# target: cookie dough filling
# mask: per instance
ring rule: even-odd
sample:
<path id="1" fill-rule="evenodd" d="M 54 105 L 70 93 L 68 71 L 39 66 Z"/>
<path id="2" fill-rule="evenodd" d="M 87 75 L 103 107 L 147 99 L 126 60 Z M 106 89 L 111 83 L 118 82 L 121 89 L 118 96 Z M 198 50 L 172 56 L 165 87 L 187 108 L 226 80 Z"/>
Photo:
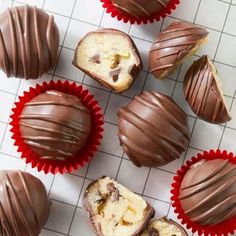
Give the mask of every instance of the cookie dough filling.
<path id="1" fill-rule="evenodd" d="M 130 236 L 135 235 L 140 232 L 148 221 L 153 215 L 154 211 L 142 198 L 116 182 L 108 177 L 106 177 L 96 181 L 89 186 L 85 194 L 85 207 L 89 212 L 92 223 L 97 235 L 112 236 L 119 236 L 123 235 Z"/>
<path id="2" fill-rule="evenodd" d="M 187 236 L 187 232 L 179 225 L 175 222 L 171 220 L 168 220 L 165 216 L 164 218 L 152 221 L 148 226 L 148 228 L 139 236 Z"/>
<path id="3" fill-rule="evenodd" d="M 130 37 L 122 32 L 115 30 L 111 30 L 103 30 L 92 32 L 88 34 L 82 39 L 77 48 L 75 57 L 74 64 L 82 70 L 93 78 L 97 80 L 104 85 L 115 90 L 119 92 L 123 91 L 129 88 L 141 66 L 141 60 L 133 43 Z"/>

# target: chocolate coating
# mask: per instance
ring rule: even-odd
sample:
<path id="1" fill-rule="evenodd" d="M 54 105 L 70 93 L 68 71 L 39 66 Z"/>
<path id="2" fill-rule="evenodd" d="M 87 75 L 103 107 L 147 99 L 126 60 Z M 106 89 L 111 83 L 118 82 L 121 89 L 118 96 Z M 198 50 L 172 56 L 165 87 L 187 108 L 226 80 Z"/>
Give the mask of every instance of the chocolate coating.
<path id="1" fill-rule="evenodd" d="M 26 103 L 24 108 L 20 116 L 20 129 L 23 140 L 34 152 L 38 154 L 41 159 L 54 160 L 65 160 L 69 158 L 72 158 L 83 148 L 87 141 L 91 130 L 91 115 L 89 110 L 81 103 L 80 99 L 74 96 L 56 91 L 47 91 L 47 92 L 39 95 L 32 99 L 30 102 Z"/>
<path id="2" fill-rule="evenodd" d="M 44 186 L 40 180 L 28 173 L 19 171 L 0 171 L 0 221 L 1 219 L 0 228 L 0 236 L 38 236 L 42 228 L 45 224 L 47 220 L 49 215 L 50 205 L 46 190 Z"/>
<path id="3" fill-rule="evenodd" d="M 56 64 L 59 42 L 59 31 L 54 21 L 54 17 L 37 8 L 26 5 L 26 6 L 15 7 L 7 10 L 0 15 L 0 68 L 5 72 L 8 77 L 12 76 L 27 79 L 35 79 L 39 77 L 44 73 L 50 70 Z"/>
<path id="4" fill-rule="evenodd" d="M 152 167 L 157 166 L 162 166 L 174 160 L 179 158 L 181 154 L 185 149 L 189 141 L 190 136 L 187 117 L 183 110 L 168 96 L 152 91 L 145 91 L 140 95 L 135 97 L 127 106 L 118 110 L 119 122 L 119 136 L 122 147 L 126 153 L 135 165 Z"/>
<path id="5" fill-rule="evenodd" d="M 205 29 L 190 23 L 184 22 L 178 21 L 180 22 L 174 22 L 170 24 L 167 28 L 158 35 L 156 40 L 152 46 L 149 55 L 150 70 L 154 75 L 156 77 L 162 79 L 172 72 L 175 67 L 188 55 L 195 52 L 200 45 L 203 39 L 207 37 L 208 33 Z"/>
<path id="6" fill-rule="evenodd" d="M 185 175 L 181 184 L 180 194 L 179 198 L 183 209 L 192 221 L 200 223 L 202 225 L 212 225 L 216 224 L 221 223 L 231 218 L 236 216 L 236 165 L 231 163 L 227 160 L 219 159 L 214 160 L 204 160 L 192 165 L 188 171 Z"/>
<path id="7" fill-rule="evenodd" d="M 216 76 L 216 71 L 213 67 L 213 64 L 207 56 L 202 56 L 199 60 L 195 61 L 189 69 L 185 77 L 184 82 L 184 87 L 183 85 L 185 97 L 191 108 L 196 115 L 202 119 L 208 122 L 213 123 L 224 123 L 232 119 L 231 118 L 227 109 L 224 99 L 223 94 L 220 89 Z"/>
<path id="8" fill-rule="evenodd" d="M 149 17 L 157 13 L 166 8 L 171 1 L 169 0 L 111 0 L 111 1 L 116 8 L 123 13 L 126 14 L 130 15 L 138 19 L 144 17 Z"/>

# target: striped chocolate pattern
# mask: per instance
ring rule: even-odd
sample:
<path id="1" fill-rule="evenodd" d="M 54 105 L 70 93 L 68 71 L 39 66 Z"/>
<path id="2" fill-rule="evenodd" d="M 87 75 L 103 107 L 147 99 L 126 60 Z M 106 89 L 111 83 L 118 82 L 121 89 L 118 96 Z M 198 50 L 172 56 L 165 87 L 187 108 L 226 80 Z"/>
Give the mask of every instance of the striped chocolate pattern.
<path id="1" fill-rule="evenodd" d="M 25 107 L 21 115 L 19 116 L 20 120 L 21 133 L 25 143 L 35 151 L 39 155 L 41 159 L 54 160 L 64 160 L 73 157 L 78 151 L 82 149 L 87 141 L 91 128 L 91 120 L 90 111 L 82 105 L 79 99 L 74 96 L 65 94 L 55 91 L 47 91 L 47 92 L 36 97 L 31 101 L 25 104 Z"/>
<path id="2" fill-rule="evenodd" d="M 122 12 L 132 16 L 138 19 L 142 17 L 149 17 L 167 7 L 167 6 L 170 1 L 171 0 L 111 0 L 114 6 Z"/>
<path id="3" fill-rule="evenodd" d="M 229 121 L 231 118 L 228 111 L 225 103 L 224 98 L 217 83 L 217 79 L 214 70 L 213 65 L 210 60 L 207 56 L 202 56 L 199 60 L 195 61 L 188 71 L 185 77 L 184 82 L 184 91 L 185 97 L 193 111 L 196 115 L 206 121 L 213 123 L 223 123 Z"/>
<path id="4" fill-rule="evenodd" d="M 174 22 L 168 26 L 165 30 L 160 33 L 151 48 L 149 55 L 150 71 L 158 78 L 162 79 L 172 72 L 175 67 L 188 55 L 196 50 L 199 46 L 203 39 L 207 37 L 208 33 L 206 30 L 193 24 L 184 22 Z"/>
<path id="5" fill-rule="evenodd" d="M 140 95 L 135 97 L 126 107 L 122 108 L 118 111 L 119 121 L 119 136 L 122 147 L 131 160 L 138 166 L 162 166 L 180 157 L 181 154 L 185 149 L 189 141 L 190 136 L 189 133 L 187 116 L 185 114 L 172 99 L 167 96 L 159 93 L 146 91 Z"/>
<path id="6" fill-rule="evenodd" d="M 54 17 L 49 15 L 37 8 L 26 5 L 22 7 L 15 7 L 4 12 L 0 17 L 0 68 L 3 69 L 7 76 L 23 77 L 27 79 L 32 78 L 37 78 L 54 66 L 56 62 L 59 42 L 59 34 L 58 29 L 54 21 Z"/>
<path id="7" fill-rule="evenodd" d="M 40 232 L 48 217 L 50 204 L 48 200 L 46 191 L 42 183 L 30 174 L 19 171 L 1 171 L 0 176 L 0 236 L 37 236 Z M 36 201 L 40 199 L 40 203 Z"/>
<path id="8" fill-rule="evenodd" d="M 182 207 L 185 212 L 190 218 L 192 221 L 200 223 L 202 225 L 212 225 L 224 222 L 231 218 L 236 216 L 236 165 L 229 162 L 228 160 L 217 159 L 215 160 L 201 161 L 193 165 L 188 171 L 184 177 L 181 186 L 179 199 L 180 199 Z"/>

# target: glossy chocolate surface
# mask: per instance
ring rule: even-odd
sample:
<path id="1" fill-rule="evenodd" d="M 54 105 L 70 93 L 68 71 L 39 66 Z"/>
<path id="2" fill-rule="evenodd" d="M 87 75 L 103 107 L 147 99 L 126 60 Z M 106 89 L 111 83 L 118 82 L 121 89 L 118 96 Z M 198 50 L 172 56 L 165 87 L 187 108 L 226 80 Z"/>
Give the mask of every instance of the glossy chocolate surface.
<path id="1" fill-rule="evenodd" d="M 191 108 L 196 115 L 202 119 L 208 122 L 213 123 L 224 123 L 231 120 L 229 113 L 225 104 L 223 94 L 219 86 L 216 76 L 216 71 L 214 71 L 213 64 L 207 56 L 202 56 L 199 60 L 195 61 L 189 69 L 185 77 L 184 82 L 184 91 L 185 97 Z"/>
<path id="2" fill-rule="evenodd" d="M 47 91 L 46 93 L 38 95 L 29 102 L 25 104 L 25 106 L 20 116 L 20 128 L 22 137 L 24 141 L 34 152 L 38 154 L 41 159 L 51 160 L 55 160 L 59 161 L 74 157 L 75 154 L 83 148 L 87 141 L 91 130 L 91 116 L 90 112 L 81 102 L 77 97 L 56 91 Z"/>
<path id="3" fill-rule="evenodd" d="M 49 214 L 50 204 L 45 187 L 40 180 L 28 173 L 20 171 L 0 171 L 0 221 L 1 219 L 0 228 L 0 236 L 38 236 L 42 228 L 45 224 L 48 218 Z"/>
<path id="4" fill-rule="evenodd" d="M 182 182 L 180 192 L 179 198 L 183 209 L 192 221 L 200 223 L 202 225 L 212 225 L 216 224 L 221 223 L 235 216 L 236 216 L 236 165 L 231 163 L 227 160 L 219 159 L 215 159 L 217 160 L 200 161 L 192 166 L 185 175 Z"/>
<path id="5" fill-rule="evenodd" d="M 159 12 L 168 6 L 170 0 L 111 0 L 111 1 L 116 8 L 120 11 L 125 14 L 130 15 L 138 19 L 144 17 L 149 17 Z"/>
<path id="6" fill-rule="evenodd" d="M 119 136 L 122 147 L 131 160 L 138 166 L 146 166 L 151 167 L 158 166 L 162 166 L 174 160 L 179 158 L 181 154 L 185 149 L 189 141 L 190 135 L 188 125 L 188 118 L 182 109 L 168 96 L 152 91 L 145 91 L 140 95 L 135 97 L 127 106 L 122 108 L 118 111 L 119 121 Z"/>
<path id="7" fill-rule="evenodd" d="M 59 42 L 59 31 L 54 21 L 54 17 L 49 15 L 40 9 L 26 5 L 26 6 L 15 7 L 7 10 L 0 15 L 0 68 L 5 72 L 8 77 L 12 76 L 27 79 L 35 79 L 39 77 L 44 73 L 50 70 L 56 64 Z"/>
<path id="8" fill-rule="evenodd" d="M 162 79 L 168 75 L 175 67 L 179 63 L 188 55 L 193 52 L 197 49 L 198 45 L 203 39 L 207 37 L 208 33 L 205 29 L 196 25 L 190 23 L 184 22 L 178 21 L 180 22 L 174 22 L 169 25 L 164 31 L 160 32 L 151 48 L 149 55 L 150 70 L 154 75 L 156 77 Z"/>

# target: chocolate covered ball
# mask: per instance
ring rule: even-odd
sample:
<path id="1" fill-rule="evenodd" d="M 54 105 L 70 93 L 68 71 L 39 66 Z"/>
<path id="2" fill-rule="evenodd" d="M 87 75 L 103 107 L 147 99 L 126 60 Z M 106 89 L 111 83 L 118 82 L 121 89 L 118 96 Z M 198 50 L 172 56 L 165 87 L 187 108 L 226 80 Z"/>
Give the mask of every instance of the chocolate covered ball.
<path id="1" fill-rule="evenodd" d="M 44 73 L 48 71 L 55 66 L 57 60 L 57 56 L 59 44 L 59 32 L 53 16 L 49 16 L 47 13 L 40 9 L 26 5 L 26 6 L 15 7 L 7 10 L 0 15 L 0 68 L 5 72 L 8 77 L 12 76 L 27 79 L 35 79 L 39 77 Z"/>
<path id="2" fill-rule="evenodd" d="M 232 163 L 228 160 L 218 159 L 212 160 L 202 160 L 192 165 L 185 175 L 183 179 L 181 184 L 180 193 L 179 197 L 181 205 L 185 213 L 190 219 L 191 221 L 196 222 L 202 225 L 214 225 L 228 220 L 236 216 L 236 165 Z"/>
<path id="3" fill-rule="evenodd" d="M 208 122 L 213 123 L 224 123 L 231 120 L 223 94 L 220 84 L 217 77 L 217 71 L 213 64 L 208 56 L 202 56 L 201 58 L 194 62 L 187 72 L 183 84 L 184 94 L 187 101 L 194 113 L 200 118 Z"/>
<path id="4" fill-rule="evenodd" d="M 194 54 L 199 47 L 205 42 L 208 35 L 208 31 L 203 28 L 188 22 L 177 21 L 172 23 L 164 30 L 160 32 L 152 46 L 149 54 L 149 58 L 150 70 L 156 78 L 163 79 L 167 76 L 188 56 Z"/>
<path id="5" fill-rule="evenodd" d="M 91 131 L 91 112 L 81 103 L 80 99 L 73 95 L 51 90 L 37 96 L 23 106 L 24 108 L 20 116 L 20 127 L 21 135 L 25 143 L 38 155 L 40 159 L 61 161 L 72 158 L 80 151 L 81 151 L 86 144 Z"/>
<path id="6" fill-rule="evenodd" d="M 149 17 L 157 13 L 166 8 L 171 1 L 172 0 L 111 0 L 111 1 L 116 8 L 123 13 L 134 17 L 138 19 L 144 17 Z"/>
<path id="7" fill-rule="evenodd" d="M 185 150 L 190 138 L 190 134 L 188 126 L 188 118 L 182 109 L 169 97 L 160 93 L 149 91 L 145 91 L 140 95 L 135 97 L 127 106 L 118 110 L 119 122 L 119 138 L 122 146 L 125 152 L 133 162 L 137 166 L 141 167 L 142 166 L 155 167 L 162 166 L 180 157 L 181 153 Z"/>
<path id="8" fill-rule="evenodd" d="M 45 187 L 40 180 L 28 173 L 20 171 L 0 171 L 0 218 L 1 222 L 0 227 L 0 236 L 38 236 L 42 228 L 45 224 L 49 216 L 50 204 Z"/>

